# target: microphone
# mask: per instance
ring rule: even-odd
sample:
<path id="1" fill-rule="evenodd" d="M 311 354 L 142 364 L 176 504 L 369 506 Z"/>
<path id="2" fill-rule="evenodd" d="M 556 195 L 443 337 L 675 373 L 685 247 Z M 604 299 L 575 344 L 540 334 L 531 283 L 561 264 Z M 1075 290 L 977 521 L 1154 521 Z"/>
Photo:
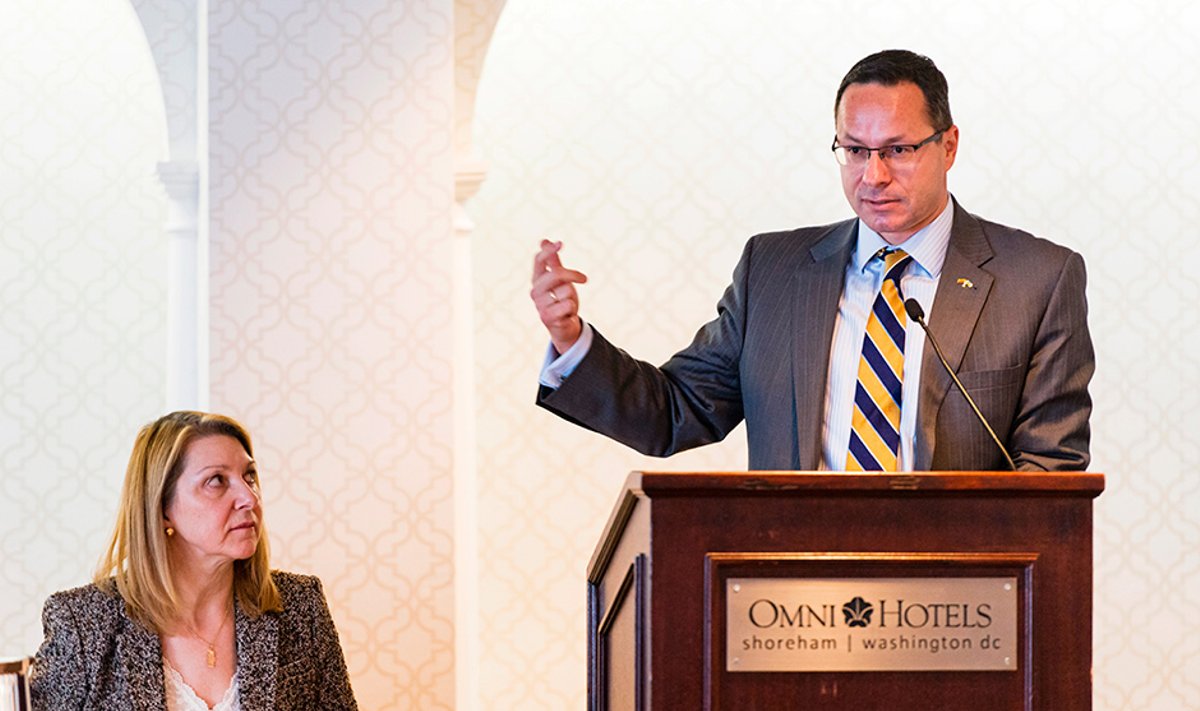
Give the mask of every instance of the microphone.
<path id="1" fill-rule="evenodd" d="M 1014 462 L 994 431 L 944 357 L 941 350 L 925 322 L 923 308 L 914 298 L 907 298 L 904 303 L 905 310 L 908 316 L 919 324 L 924 331 L 927 339 L 932 346 L 942 366 L 949 375 L 958 389 L 964 396 L 974 413 L 1003 455 L 1012 472 L 1017 470 Z"/>

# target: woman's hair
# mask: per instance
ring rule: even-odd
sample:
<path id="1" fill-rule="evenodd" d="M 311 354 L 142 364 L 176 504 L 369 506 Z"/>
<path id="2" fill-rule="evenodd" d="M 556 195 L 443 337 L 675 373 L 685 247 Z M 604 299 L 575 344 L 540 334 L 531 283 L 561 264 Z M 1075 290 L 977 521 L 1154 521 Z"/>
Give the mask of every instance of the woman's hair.
<path id="1" fill-rule="evenodd" d="M 225 416 L 192 411 L 179 411 L 168 414 L 141 428 L 135 440 L 120 497 L 116 523 L 111 541 L 96 570 L 95 583 L 102 588 L 109 588 L 114 580 L 130 617 L 158 632 L 168 629 L 178 612 L 179 597 L 174 585 L 166 538 L 164 510 L 171 501 L 191 443 L 203 437 L 222 435 L 236 439 L 252 459 L 253 453 L 249 434 L 238 422 Z M 265 526 L 260 521 L 258 545 L 249 559 L 234 561 L 234 593 L 244 612 L 251 617 L 281 608 L 279 593 L 270 575 L 269 550 Z"/>

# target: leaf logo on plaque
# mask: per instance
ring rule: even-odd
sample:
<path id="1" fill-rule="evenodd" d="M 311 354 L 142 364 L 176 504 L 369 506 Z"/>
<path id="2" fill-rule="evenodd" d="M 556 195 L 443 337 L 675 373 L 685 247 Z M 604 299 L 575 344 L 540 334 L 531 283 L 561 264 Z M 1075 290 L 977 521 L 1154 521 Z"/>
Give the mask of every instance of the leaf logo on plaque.
<path id="1" fill-rule="evenodd" d="M 870 624 L 872 615 L 874 611 L 874 606 L 870 603 L 866 602 L 861 596 L 857 596 L 853 599 L 843 605 L 843 613 L 845 617 L 845 621 L 848 627 L 866 627 Z"/>

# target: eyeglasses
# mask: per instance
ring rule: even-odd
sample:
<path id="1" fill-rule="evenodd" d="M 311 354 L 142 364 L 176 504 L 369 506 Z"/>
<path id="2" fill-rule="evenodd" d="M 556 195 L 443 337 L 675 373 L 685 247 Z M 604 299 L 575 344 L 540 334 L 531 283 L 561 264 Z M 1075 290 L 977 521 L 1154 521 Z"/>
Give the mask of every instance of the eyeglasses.
<path id="1" fill-rule="evenodd" d="M 915 162 L 918 150 L 928 144 L 940 140 L 946 130 L 942 130 L 935 133 L 916 144 L 896 144 L 873 148 L 851 145 L 839 145 L 836 135 L 831 148 L 839 165 L 853 167 L 864 167 L 869 161 L 871 152 L 877 152 L 880 159 L 892 166 L 908 166 Z"/>

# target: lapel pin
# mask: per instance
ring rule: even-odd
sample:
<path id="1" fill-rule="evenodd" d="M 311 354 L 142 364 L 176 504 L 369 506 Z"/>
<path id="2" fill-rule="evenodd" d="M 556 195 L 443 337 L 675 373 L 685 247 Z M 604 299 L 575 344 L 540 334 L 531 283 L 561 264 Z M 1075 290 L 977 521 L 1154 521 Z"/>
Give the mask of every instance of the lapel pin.
<path id="1" fill-rule="evenodd" d="M 973 289 L 974 285 L 972 281 L 966 278 L 957 278 L 957 284 L 961 287 L 967 289 Z"/>

